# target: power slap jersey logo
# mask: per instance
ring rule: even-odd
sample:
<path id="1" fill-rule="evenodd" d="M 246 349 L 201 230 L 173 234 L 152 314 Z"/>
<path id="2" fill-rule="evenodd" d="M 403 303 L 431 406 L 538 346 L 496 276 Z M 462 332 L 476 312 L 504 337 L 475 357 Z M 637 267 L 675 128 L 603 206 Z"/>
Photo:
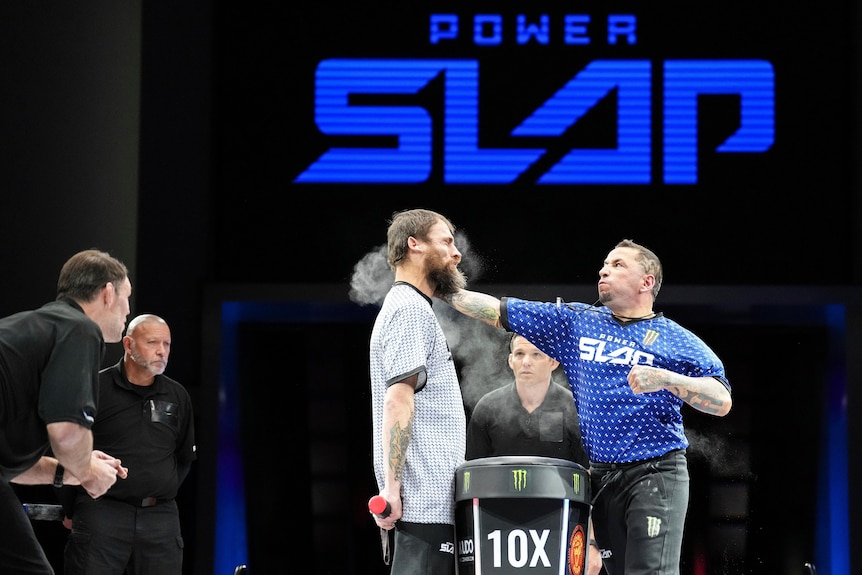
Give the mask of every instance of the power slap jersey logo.
<path id="1" fill-rule="evenodd" d="M 317 63 L 314 81 L 314 118 L 317 129 L 325 136 L 344 141 L 345 137 L 386 138 L 387 144 L 330 147 L 294 179 L 294 183 L 385 183 L 418 184 L 429 180 L 436 161 L 444 184 L 511 184 L 529 172 L 536 184 L 698 184 L 699 98 L 705 95 L 723 95 L 738 98 L 738 125 L 711 153 L 759 154 L 768 151 L 774 143 L 774 71 L 771 62 L 760 59 L 688 59 L 598 58 L 573 71 L 569 80 L 526 116 L 508 135 L 504 146 L 481 145 L 479 123 L 496 121 L 480 111 L 481 61 L 473 58 L 331 58 Z M 473 46 L 493 47 L 503 42 L 504 16 L 494 14 L 430 14 L 426 32 L 430 51 L 469 37 Z M 547 14 L 533 17 L 517 15 L 514 42 L 524 46 L 590 45 L 591 15 L 568 14 L 555 26 Z M 535 142 L 558 140 L 604 100 L 612 96 L 616 99 L 615 125 L 605 126 L 615 141 L 615 147 L 570 149 L 559 158 L 545 159 L 550 144 L 540 147 Z M 633 48 L 638 42 L 638 18 L 631 14 L 609 14 L 604 30 L 608 45 Z M 361 97 L 416 96 L 433 82 L 442 82 L 442 95 L 432 104 L 361 103 Z M 661 111 L 660 128 L 653 118 L 653 109 Z M 661 174 L 653 174 L 653 166 L 660 166 Z M 527 84 L 525 91 L 541 89 Z"/>

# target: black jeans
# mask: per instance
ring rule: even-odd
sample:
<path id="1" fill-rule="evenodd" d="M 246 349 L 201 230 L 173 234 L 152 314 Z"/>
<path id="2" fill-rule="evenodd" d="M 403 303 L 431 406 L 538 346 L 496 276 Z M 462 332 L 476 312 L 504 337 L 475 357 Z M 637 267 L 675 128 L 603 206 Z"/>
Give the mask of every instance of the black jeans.
<path id="1" fill-rule="evenodd" d="M 102 575 L 119 573 L 138 574 L 182 575 L 183 545 L 176 501 L 170 500 L 151 507 L 137 507 L 128 503 L 104 498 L 93 500 L 85 494 L 80 494 L 76 501 L 73 519 L 73 526 L 64 552 L 64 570 L 66 575 Z"/>
<path id="2" fill-rule="evenodd" d="M 678 575 L 685 519 L 689 500 L 689 475 L 685 450 L 675 450 L 658 458 L 630 464 L 591 464 L 590 475 L 593 498 L 592 518 L 595 537 L 602 551 L 604 565 L 609 575 Z"/>
<path id="3" fill-rule="evenodd" d="M 54 575 L 54 571 L 49 562 L 35 534 L 31 521 L 27 516 L 21 502 L 10 484 L 0 481 L 0 571 L 5 575 Z"/>

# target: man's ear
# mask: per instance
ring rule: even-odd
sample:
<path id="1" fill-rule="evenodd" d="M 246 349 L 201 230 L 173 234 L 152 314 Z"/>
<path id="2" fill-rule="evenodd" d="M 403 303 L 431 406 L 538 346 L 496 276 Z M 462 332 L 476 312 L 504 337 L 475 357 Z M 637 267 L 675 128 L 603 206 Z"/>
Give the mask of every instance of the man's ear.
<path id="1" fill-rule="evenodd" d="M 102 288 L 101 295 L 102 300 L 104 304 L 108 307 L 112 304 L 115 296 L 115 287 L 113 282 L 107 282 L 104 288 Z"/>
<path id="2" fill-rule="evenodd" d="M 655 284 L 655 275 L 649 274 L 644 276 L 643 281 L 643 290 L 650 292 L 652 291 Z"/>
<path id="3" fill-rule="evenodd" d="M 411 236 L 409 236 L 407 242 L 407 246 L 409 250 L 415 250 L 419 249 L 419 242 L 415 237 Z"/>

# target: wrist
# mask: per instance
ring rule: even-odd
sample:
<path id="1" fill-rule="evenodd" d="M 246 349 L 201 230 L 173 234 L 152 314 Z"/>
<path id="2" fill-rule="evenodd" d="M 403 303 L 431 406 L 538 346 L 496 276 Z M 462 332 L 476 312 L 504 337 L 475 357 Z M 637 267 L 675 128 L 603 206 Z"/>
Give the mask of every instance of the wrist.
<path id="1" fill-rule="evenodd" d="M 596 540 L 594 539 L 590 539 L 589 541 L 589 545 L 592 546 L 596 547 L 597 549 L 601 549 L 600 548 Z"/>
<path id="2" fill-rule="evenodd" d="M 58 461 L 53 481 L 53 486 L 56 488 L 60 488 L 64 486 L 63 479 L 65 470 L 62 464 Z"/>

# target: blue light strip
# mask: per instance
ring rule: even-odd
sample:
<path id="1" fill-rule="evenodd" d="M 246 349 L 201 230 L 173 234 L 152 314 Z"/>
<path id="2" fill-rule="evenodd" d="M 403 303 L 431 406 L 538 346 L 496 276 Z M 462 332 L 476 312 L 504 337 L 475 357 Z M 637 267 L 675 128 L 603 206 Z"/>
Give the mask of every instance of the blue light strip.
<path id="1" fill-rule="evenodd" d="M 236 566 L 248 563 L 248 558 L 244 478 L 241 446 L 239 440 L 239 404 L 237 374 L 237 327 L 242 316 L 243 306 L 241 302 L 223 302 L 221 308 L 221 374 L 219 392 L 217 483 L 216 488 L 214 573 L 233 573 Z"/>
<path id="2" fill-rule="evenodd" d="M 825 407 L 820 454 L 826 459 L 816 469 L 822 470 L 819 473 L 815 556 L 818 572 L 834 575 L 850 575 L 849 512 L 847 409 L 847 380 L 845 347 L 846 337 L 846 326 L 845 307 L 841 305 L 832 305 L 825 308 L 830 340 L 830 372 L 828 376 L 828 386 L 824 399 Z"/>

